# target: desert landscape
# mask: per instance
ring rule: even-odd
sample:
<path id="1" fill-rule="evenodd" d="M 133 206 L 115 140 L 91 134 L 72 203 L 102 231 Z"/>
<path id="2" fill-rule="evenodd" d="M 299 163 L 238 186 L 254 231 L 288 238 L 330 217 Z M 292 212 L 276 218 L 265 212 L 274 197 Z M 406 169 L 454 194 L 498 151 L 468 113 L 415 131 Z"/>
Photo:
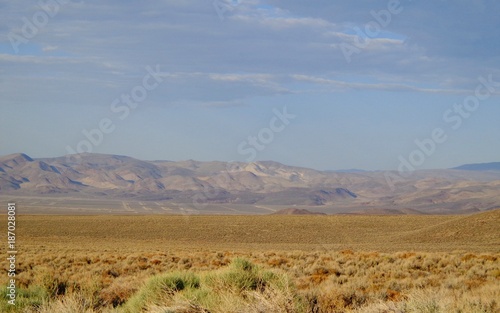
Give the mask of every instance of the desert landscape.
<path id="1" fill-rule="evenodd" d="M 2 303 L 1 312 L 312 312 L 499 312 L 500 282 L 500 213 L 499 204 L 500 174 L 496 164 L 466 165 L 461 168 L 416 172 L 392 189 L 384 185 L 384 172 L 325 172 L 268 162 L 226 164 L 222 162 L 147 162 L 116 155 L 83 155 L 80 163 L 68 163 L 66 158 L 33 159 L 23 153 L 0 157 L 1 201 L 7 203 L 16 202 L 17 244 L 18 253 L 16 261 L 17 306 Z M 10 261 L 4 258 L 0 263 L 1 268 L 7 269 Z M 201 205 L 194 200 L 197 196 L 206 197 Z M 3 286 L 8 287 L 8 276 L 4 275 Z"/>
<path id="2" fill-rule="evenodd" d="M 103 215 L 82 216 L 64 215 L 23 215 L 18 218 L 18 305 L 14 308 L 3 302 L 1 312 L 498 312 L 500 291 L 500 209 L 467 215 L 264 215 L 254 216 L 126 215 L 113 216 Z M 4 259 L 0 262 L 1 268 L 7 268 L 9 262 Z"/>
<path id="3" fill-rule="evenodd" d="M 500 313 L 500 0 L 421 1 L 403 0 L 310 1 L 288 0 L 163 0 L 159 1 L 83 0 L 0 0 L 0 313 Z"/>

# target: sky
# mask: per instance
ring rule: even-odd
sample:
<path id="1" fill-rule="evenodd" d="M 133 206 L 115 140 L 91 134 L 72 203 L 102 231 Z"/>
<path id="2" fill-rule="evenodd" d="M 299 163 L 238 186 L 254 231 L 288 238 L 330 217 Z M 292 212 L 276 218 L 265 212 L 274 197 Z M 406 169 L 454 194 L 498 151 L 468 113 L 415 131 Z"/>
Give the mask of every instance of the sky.
<path id="1" fill-rule="evenodd" d="M 463 164 L 500 161 L 500 2 L 495 0 L 388 1 L 208 0 L 119 1 L 65 0 L 20 1 L 0 0 L 0 155 L 23 152 L 35 158 L 86 152 L 126 155 L 145 160 L 255 161 L 272 160 L 286 164 L 328 170 L 357 168 L 369 170 L 393 170 L 405 165 L 418 169 L 447 168 Z"/>

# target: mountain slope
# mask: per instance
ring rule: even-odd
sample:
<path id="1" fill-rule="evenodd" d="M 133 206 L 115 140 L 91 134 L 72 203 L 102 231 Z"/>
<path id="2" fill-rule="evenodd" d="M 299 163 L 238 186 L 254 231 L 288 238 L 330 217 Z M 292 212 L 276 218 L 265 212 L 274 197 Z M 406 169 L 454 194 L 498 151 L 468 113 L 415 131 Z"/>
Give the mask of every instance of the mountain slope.
<path id="1" fill-rule="evenodd" d="M 0 190 L 4 192 L 17 192 L 21 194 L 37 194 L 76 193 L 89 196 L 105 195 L 110 196 L 140 196 L 143 200 L 150 196 L 156 199 L 158 195 L 180 192 L 184 194 L 179 198 L 192 197 L 193 192 L 217 194 L 208 198 L 213 201 L 232 202 L 246 193 L 247 202 L 255 202 L 268 197 L 264 202 L 281 201 L 280 192 L 283 196 L 297 189 L 301 189 L 293 198 L 306 203 L 313 203 L 312 199 L 317 197 L 319 202 L 324 203 L 338 199 L 355 198 L 355 194 L 347 189 L 338 187 L 336 191 L 325 191 L 319 199 L 316 190 L 310 190 L 311 186 L 322 185 L 320 181 L 315 182 L 322 174 L 313 170 L 286 166 L 276 162 L 235 163 L 184 161 L 179 162 L 163 161 L 147 162 L 124 156 L 95 154 L 83 154 L 78 157 L 33 159 L 24 154 L 14 154 L 0 158 Z"/>
<path id="2" fill-rule="evenodd" d="M 0 157 L 0 195 L 39 196 L 54 196 L 63 195 L 76 198 L 135 199 L 142 201 L 168 201 L 179 203 L 241 204 L 280 206 L 322 206 L 331 208 L 334 212 L 382 212 L 396 214 L 416 212 L 421 213 L 467 213 L 492 209 L 500 206 L 500 171 L 483 170 L 428 170 L 416 171 L 405 177 L 400 177 L 391 187 L 387 182 L 387 175 L 398 176 L 398 172 L 358 172 L 350 173 L 323 171 L 291 166 L 269 161 L 245 163 L 241 162 L 202 162 L 190 160 L 177 162 L 169 161 L 143 161 L 124 156 L 97 154 L 83 154 L 78 157 L 66 157 L 34 159 L 21 153 Z"/>

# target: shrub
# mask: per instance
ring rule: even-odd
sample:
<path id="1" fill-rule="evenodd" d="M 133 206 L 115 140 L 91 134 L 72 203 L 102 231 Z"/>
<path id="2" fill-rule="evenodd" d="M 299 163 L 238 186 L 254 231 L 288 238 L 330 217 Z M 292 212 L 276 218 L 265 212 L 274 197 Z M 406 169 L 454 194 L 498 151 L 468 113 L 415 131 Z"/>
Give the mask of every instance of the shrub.
<path id="1" fill-rule="evenodd" d="M 245 259 L 234 259 L 227 268 L 198 275 L 190 272 L 165 274 L 151 278 L 124 306 L 125 312 L 142 312 L 146 311 L 171 312 L 299 312 L 301 305 L 300 299 L 296 296 L 289 279 L 285 274 L 264 270 Z"/>
<path id="2" fill-rule="evenodd" d="M 126 304 L 125 311 L 134 313 L 146 310 L 149 305 L 159 305 L 173 297 L 176 293 L 186 289 L 199 288 L 200 282 L 199 277 L 190 272 L 177 272 L 162 275 L 154 276 L 146 282 L 146 283 Z"/>

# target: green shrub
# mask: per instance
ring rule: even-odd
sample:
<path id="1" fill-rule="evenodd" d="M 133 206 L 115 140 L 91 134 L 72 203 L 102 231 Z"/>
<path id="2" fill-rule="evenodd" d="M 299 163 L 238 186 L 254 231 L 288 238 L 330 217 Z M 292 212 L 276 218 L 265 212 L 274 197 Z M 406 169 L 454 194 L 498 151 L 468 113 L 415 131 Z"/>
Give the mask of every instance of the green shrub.
<path id="1" fill-rule="evenodd" d="M 244 259 L 234 259 L 227 268 L 198 275 L 191 273 L 172 273 L 153 277 L 123 306 L 126 312 L 142 312 L 151 310 L 159 312 L 253 312 L 256 308 L 260 308 L 257 312 L 300 312 L 295 308 L 299 306 L 298 297 L 294 294 L 289 278 L 284 274 L 264 270 Z"/>
<path id="2" fill-rule="evenodd" d="M 20 312 L 31 308 L 35 309 L 41 306 L 49 300 L 49 294 L 46 289 L 40 286 L 31 286 L 27 289 L 18 287 L 16 291 L 16 296 L 15 305 L 9 305 L 7 301 L 11 299 L 6 296 L 6 293 L 2 292 L 2 300 L 0 303 L 0 312 Z M 0 286 L 1 290 L 6 290 L 6 286 Z"/>
<path id="3" fill-rule="evenodd" d="M 124 308 L 126 312 L 141 312 L 145 310 L 151 305 L 161 305 L 177 293 L 187 289 L 195 289 L 200 287 L 200 278 L 191 272 L 177 272 L 167 274 L 154 276 L 146 282 L 146 284 L 125 304 Z"/>

